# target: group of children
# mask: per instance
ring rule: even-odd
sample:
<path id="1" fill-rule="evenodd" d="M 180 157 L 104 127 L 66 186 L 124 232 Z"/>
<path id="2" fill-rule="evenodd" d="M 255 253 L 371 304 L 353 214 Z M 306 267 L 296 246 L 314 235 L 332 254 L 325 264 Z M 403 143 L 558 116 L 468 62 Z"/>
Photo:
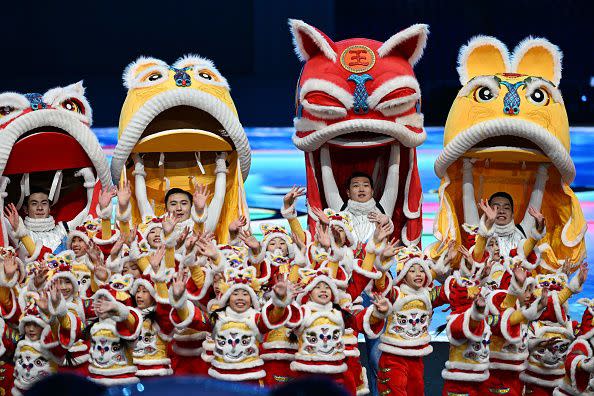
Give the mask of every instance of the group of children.
<path id="1" fill-rule="evenodd" d="M 10 225 L 13 248 L 2 248 L 0 274 L 2 389 L 18 396 L 44 377 L 57 372 L 75 372 L 107 385 L 130 384 L 142 379 L 171 375 L 194 375 L 272 386 L 302 377 L 320 375 L 335 379 L 352 395 L 369 393 L 367 374 L 359 359 L 358 334 L 379 341 L 380 357 L 375 381 L 380 395 L 424 395 L 424 357 L 432 353 L 430 326 L 433 310 L 440 305 L 451 308 L 445 329 L 450 345 L 449 359 L 443 371 L 444 395 L 569 395 L 594 394 L 589 375 L 593 372 L 594 300 L 580 299 L 587 307 L 581 324 L 569 319 L 566 301 L 580 291 L 587 276 L 587 265 L 566 260 L 561 271 L 552 273 L 541 266 L 535 247 L 546 232 L 545 219 L 535 207 L 529 208 L 528 230 L 513 224 L 513 198 L 502 192 L 478 203 L 483 214 L 478 224 L 464 225 L 471 244 L 458 247 L 455 241 L 445 241 L 440 257 L 431 257 L 415 246 L 404 246 L 395 237 L 392 221 L 374 201 L 372 178 L 358 173 L 349 178 L 344 210 L 309 208 L 318 225 L 310 232 L 301 228 L 295 208 L 296 200 L 305 194 L 302 188 L 292 188 L 285 196 L 281 212 L 291 230 L 275 224 L 262 224 L 262 240 L 256 240 L 244 216 L 230 223 L 228 244 L 218 244 L 208 221 L 210 191 L 196 184 L 193 193 L 173 188 L 165 195 L 166 215 L 156 217 L 145 204 L 142 224 L 131 224 L 131 189 L 128 182 L 100 194 L 96 218 L 88 218 L 74 228 L 53 223 L 47 193 L 33 190 L 24 204 L 24 222 L 13 204 L 6 207 L 4 217 Z M 65 250 L 48 243 L 56 229 L 65 231 Z M 142 177 L 136 181 L 136 198 L 140 201 Z M 361 301 L 364 294 L 372 298 L 368 308 Z M 44 229 L 29 226 L 44 223 Z M 143 176 L 140 165 L 135 175 Z"/>

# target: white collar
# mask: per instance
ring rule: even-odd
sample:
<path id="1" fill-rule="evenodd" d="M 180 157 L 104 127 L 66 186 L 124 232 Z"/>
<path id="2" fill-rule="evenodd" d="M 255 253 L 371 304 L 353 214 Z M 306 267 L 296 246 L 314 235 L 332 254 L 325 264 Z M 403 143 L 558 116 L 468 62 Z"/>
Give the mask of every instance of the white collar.
<path id="1" fill-rule="evenodd" d="M 504 225 L 500 225 L 494 224 L 493 226 L 494 234 L 499 237 L 505 237 L 510 235 L 514 233 L 517 227 L 513 221 L 510 221 L 508 224 Z"/>
<path id="2" fill-rule="evenodd" d="M 325 304 L 321 304 L 314 302 L 310 300 L 305 305 L 313 311 L 331 311 L 333 308 L 333 303 L 329 302 Z"/>
<path id="3" fill-rule="evenodd" d="M 26 216 L 24 220 L 25 227 L 30 231 L 37 232 L 47 232 L 53 230 L 56 226 L 54 218 L 50 215 L 49 217 L 45 218 L 34 219 Z"/>
<path id="4" fill-rule="evenodd" d="M 347 206 L 346 210 L 354 215 L 359 216 L 365 216 L 371 212 L 377 207 L 376 202 L 372 197 L 369 201 L 363 202 L 359 202 L 348 199 Z"/>
<path id="5" fill-rule="evenodd" d="M 246 319 L 250 317 L 255 313 L 254 309 L 250 307 L 249 309 L 242 313 L 239 313 L 235 311 L 229 306 L 227 306 L 225 310 L 225 315 L 232 319 Z"/>

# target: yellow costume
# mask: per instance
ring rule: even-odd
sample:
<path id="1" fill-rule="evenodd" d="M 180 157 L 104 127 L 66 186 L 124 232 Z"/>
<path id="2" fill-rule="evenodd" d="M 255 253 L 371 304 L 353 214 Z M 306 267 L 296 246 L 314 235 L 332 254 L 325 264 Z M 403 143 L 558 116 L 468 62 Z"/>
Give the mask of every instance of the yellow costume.
<path id="1" fill-rule="evenodd" d="M 149 210 L 158 215 L 163 214 L 165 193 L 171 188 L 180 188 L 191 193 L 193 189 L 193 181 L 207 185 L 214 194 L 209 203 L 207 225 L 211 224 L 219 242 L 226 242 L 229 223 L 240 215 L 248 215 L 243 183 L 249 171 L 251 157 L 249 145 L 229 92 L 229 86 L 211 61 L 197 56 L 184 56 L 170 67 L 162 61 L 151 58 L 141 58 L 129 65 L 124 74 L 124 80 L 128 93 L 121 112 L 119 126 L 119 140 L 114 152 L 111 167 L 112 175 L 116 181 L 142 173 L 145 179 L 146 195 L 131 183 L 136 199 L 132 199 L 132 217 L 135 224 L 140 222 L 143 207 L 139 197 L 150 205 Z M 138 154 L 145 166 L 137 169 L 131 158 Z M 218 177 L 223 172 L 226 176 Z"/>
<path id="2" fill-rule="evenodd" d="M 546 218 L 547 232 L 536 248 L 542 256 L 541 270 L 553 271 L 567 258 L 577 263 L 585 254 L 585 240 L 586 223 L 578 201 L 570 186 L 575 176 L 575 168 L 570 155 L 569 125 L 563 99 L 558 88 L 561 77 L 561 51 L 545 39 L 529 38 L 520 43 L 510 56 L 504 44 L 495 38 L 481 36 L 473 39 L 460 50 L 458 70 L 462 87 L 450 110 L 444 131 L 444 148 L 435 162 L 435 172 L 441 179 L 439 194 L 440 205 L 433 231 L 439 242 L 433 246 L 432 254 L 437 256 L 451 239 L 462 243 L 461 224 L 478 225 L 477 201 L 499 191 L 505 191 L 514 198 L 515 223 L 521 223 L 529 237 L 535 221 L 526 213 L 528 205 L 534 205 Z"/>

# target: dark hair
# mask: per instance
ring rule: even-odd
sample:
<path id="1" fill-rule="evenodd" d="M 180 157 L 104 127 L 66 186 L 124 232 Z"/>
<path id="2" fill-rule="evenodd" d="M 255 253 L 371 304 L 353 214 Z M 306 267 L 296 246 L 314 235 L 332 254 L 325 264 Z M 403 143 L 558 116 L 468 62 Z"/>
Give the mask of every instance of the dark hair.
<path id="1" fill-rule="evenodd" d="M 37 193 L 42 193 L 48 196 L 48 201 L 51 203 L 49 204 L 53 203 L 49 199 L 49 192 L 47 189 L 40 187 L 35 186 L 31 186 L 29 195 L 26 196 L 24 202 L 24 206 L 28 206 L 30 196 Z"/>
<path id="2" fill-rule="evenodd" d="M 182 189 L 178 188 L 173 188 L 166 192 L 164 203 L 165 201 L 165 205 L 167 205 L 167 203 L 172 194 L 183 194 L 187 196 L 191 204 L 193 201 L 193 197 L 191 193 Z"/>
<path id="3" fill-rule="evenodd" d="M 491 205 L 494 198 L 498 198 L 499 197 L 507 199 L 510 203 L 512 211 L 514 206 L 513 199 L 510 194 L 509 194 L 505 192 L 494 192 L 496 193 L 492 194 L 488 200 L 489 205 Z"/>
<path id="4" fill-rule="evenodd" d="M 355 171 L 349 177 L 346 183 L 346 189 L 348 190 L 353 179 L 359 177 L 364 177 L 368 179 L 371 187 L 373 190 L 373 181 L 371 176 L 365 172 Z"/>

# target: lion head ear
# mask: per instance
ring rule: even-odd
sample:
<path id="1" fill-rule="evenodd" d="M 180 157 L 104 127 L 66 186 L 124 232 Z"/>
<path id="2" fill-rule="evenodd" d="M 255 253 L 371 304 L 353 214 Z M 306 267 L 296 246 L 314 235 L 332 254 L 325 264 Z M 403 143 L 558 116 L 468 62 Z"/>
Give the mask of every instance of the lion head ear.
<path id="1" fill-rule="evenodd" d="M 475 36 L 467 44 L 461 47 L 458 58 L 458 65 L 457 69 L 461 84 L 464 85 L 473 78 L 482 75 L 491 75 L 509 72 L 511 70 L 509 52 L 505 44 L 493 37 L 487 36 Z"/>
<path id="2" fill-rule="evenodd" d="M 157 66 L 162 66 L 167 67 L 167 64 L 165 62 L 155 58 L 141 56 L 136 60 L 128 65 L 125 70 L 123 74 L 123 81 L 124 85 L 127 89 L 131 88 L 136 77 L 143 71 L 150 67 Z"/>
<path id="3" fill-rule="evenodd" d="M 521 42 L 514 50 L 512 57 L 512 71 L 521 74 L 540 77 L 552 82 L 554 85 L 559 85 L 561 79 L 562 65 L 562 59 L 563 55 L 560 49 L 555 45 L 543 38 L 538 38 L 528 37 Z"/>
<path id="4" fill-rule="evenodd" d="M 312 26 L 300 20 L 293 19 L 289 19 L 289 25 L 293 40 L 295 52 L 301 61 L 307 61 L 319 53 L 321 53 L 327 58 L 333 62 L 337 61 L 336 47 L 334 42 L 330 38 L 320 31 Z"/>
<path id="5" fill-rule="evenodd" d="M 385 57 L 391 55 L 402 56 L 413 66 L 419 61 L 423 54 L 426 45 L 429 32 L 428 25 L 424 24 L 415 24 L 397 33 L 384 42 L 378 50 L 378 55 L 381 57 Z"/>

